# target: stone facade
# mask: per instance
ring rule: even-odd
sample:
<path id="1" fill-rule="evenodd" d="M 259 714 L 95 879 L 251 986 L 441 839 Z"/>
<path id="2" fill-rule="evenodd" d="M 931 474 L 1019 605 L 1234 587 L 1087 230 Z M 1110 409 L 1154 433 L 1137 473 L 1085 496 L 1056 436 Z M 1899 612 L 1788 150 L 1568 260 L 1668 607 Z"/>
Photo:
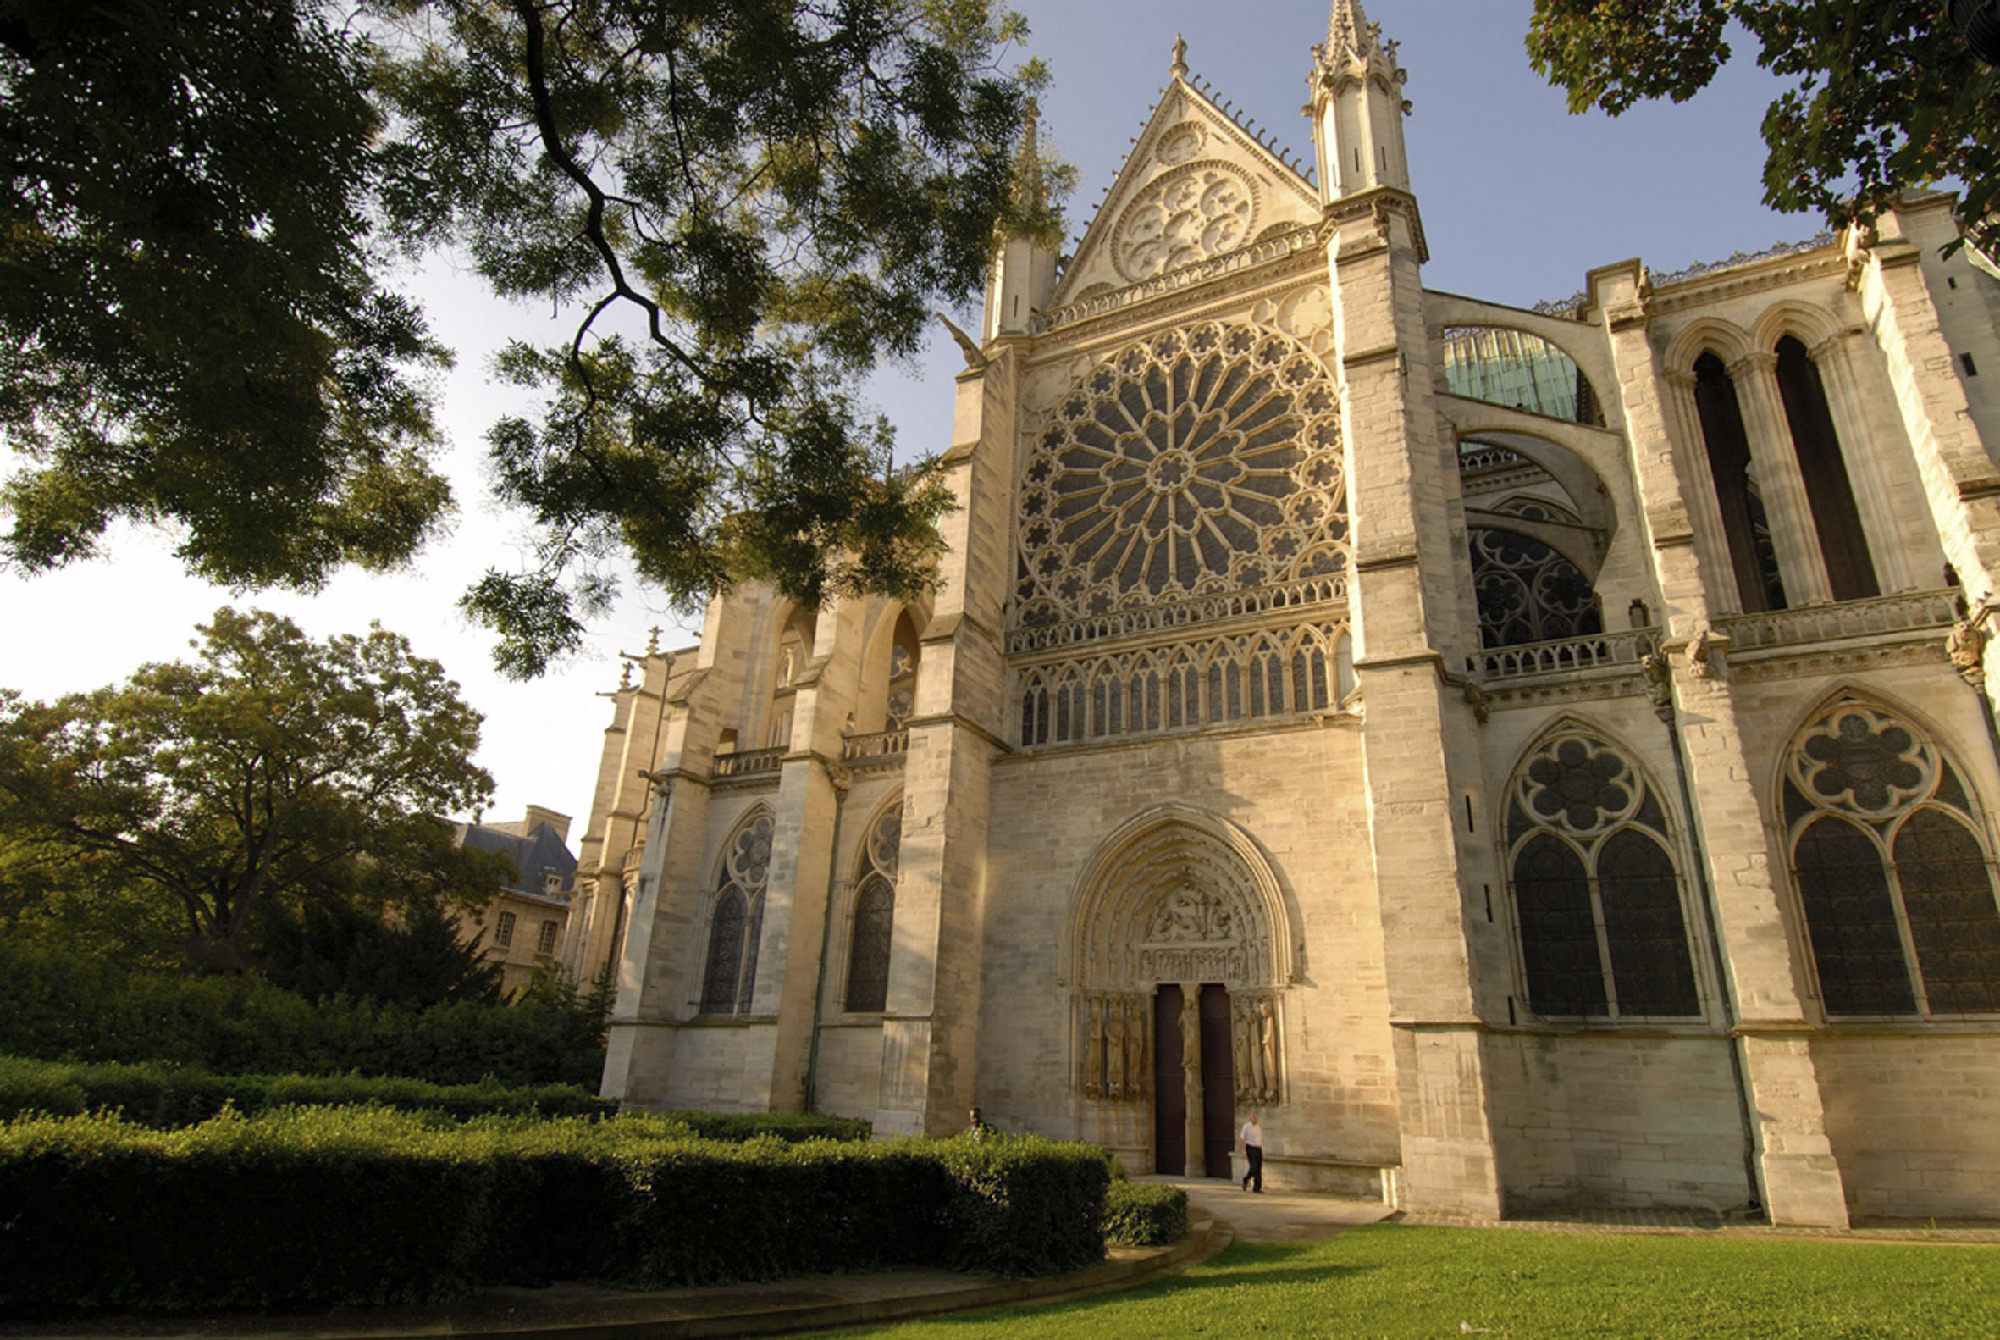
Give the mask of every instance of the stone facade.
<path id="1" fill-rule="evenodd" d="M 561 960 L 577 861 L 566 846 L 570 817 L 532 804 L 520 821 L 458 824 L 455 839 L 462 844 L 506 856 L 513 865 L 516 878 L 501 888 L 492 901 L 460 927 L 465 937 L 477 939 L 483 962 L 501 968 L 501 991 L 510 997 L 525 988 L 540 971 Z"/>
<path id="2" fill-rule="evenodd" d="M 1630 262 L 1593 271 L 1578 303 L 1530 312 L 1424 288 L 1425 236 L 1405 164 L 1395 47 L 1346 0 L 1311 60 L 1317 172 L 1310 178 L 1225 112 L 1177 61 L 1151 122 L 1066 266 L 1024 238 L 997 247 L 980 340 L 956 386 L 946 580 L 927 602 L 856 600 L 808 612 L 753 588 L 714 601 L 696 648 L 634 657 L 642 678 L 617 692 L 566 955 L 580 976 L 613 964 L 619 985 L 604 1092 L 636 1106 L 817 1109 L 874 1119 L 877 1134 L 956 1131 L 975 1102 L 997 1127 L 1102 1142 L 1133 1167 L 1227 1174 L 1234 1127 L 1260 1110 L 1272 1183 L 1384 1196 L 1417 1211 L 1488 1217 L 1569 1205 L 1759 1207 L 1779 1224 L 1844 1225 L 1853 1216 L 2000 1216 L 1992 1117 L 2000 1083 L 2000 913 L 1994 902 L 1996 747 L 1986 631 L 2000 567 L 2000 285 L 1956 252 L 1950 199 L 1918 197 L 1869 228 L 1673 276 Z"/>

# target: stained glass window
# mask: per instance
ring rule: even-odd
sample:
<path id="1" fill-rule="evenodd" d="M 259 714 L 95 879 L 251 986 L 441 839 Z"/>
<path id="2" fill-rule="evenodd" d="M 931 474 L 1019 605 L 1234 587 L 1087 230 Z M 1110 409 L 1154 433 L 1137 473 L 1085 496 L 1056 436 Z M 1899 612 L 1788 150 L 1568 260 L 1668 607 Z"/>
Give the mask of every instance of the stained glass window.
<path id="1" fill-rule="evenodd" d="M 859 883 L 852 920 L 845 1008 L 858 1012 L 882 1011 L 886 1006 L 893 935 L 895 884 L 899 861 L 902 809 L 900 802 L 880 815 L 871 827 L 864 845 L 863 861 L 865 873 Z"/>
<path id="2" fill-rule="evenodd" d="M 753 1002 L 765 889 L 769 879 L 775 825 L 768 812 L 757 811 L 736 830 L 728 844 L 710 918 L 710 929 L 699 1009 L 704 1014 L 749 1014 Z"/>
<path id="3" fill-rule="evenodd" d="M 1603 631 L 1599 602 L 1590 581 L 1575 564 L 1542 540 L 1519 532 L 1494 528 L 1472 529 L 1469 539 L 1474 585 L 1479 608 L 1482 643 L 1487 649 L 1594 635 Z"/>
<path id="4" fill-rule="evenodd" d="M 1790 826 L 1792 864 L 1824 1007 L 1829 1015 L 1944 1016 L 2000 1013 L 2000 920 L 1991 868 L 1965 784 L 1924 731 L 1880 707 L 1848 698 L 1823 711 L 1792 744 L 1781 793 L 1781 810 Z"/>
<path id="5" fill-rule="evenodd" d="M 1509 789 L 1506 832 L 1512 852 L 1513 897 L 1530 1009 L 1543 1016 L 1684 1018 L 1700 1016 L 1701 1005 L 1677 873 L 1669 851 L 1663 810 L 1643 775 L 1620 750 L 1593 736 L 1577 733 L 1553 738 L 1527 757 Z"/>

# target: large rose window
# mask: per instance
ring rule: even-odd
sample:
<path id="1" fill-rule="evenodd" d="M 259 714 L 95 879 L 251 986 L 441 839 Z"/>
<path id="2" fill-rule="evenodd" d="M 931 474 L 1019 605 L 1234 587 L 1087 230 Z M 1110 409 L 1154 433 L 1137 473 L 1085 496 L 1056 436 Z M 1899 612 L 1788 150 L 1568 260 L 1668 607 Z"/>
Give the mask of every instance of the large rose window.
<path id="1" fill-rule="evenodd" d="M 1320 358 L 1281 334 L 1256 327 L 1207 324 L 1154 337 L 1091 369 L 1061 398 L 1034 437 L 1021 485 L 1019 623 L 1032 624 L 1097 614 L 1159 600 L 1267 585 L 1337 571 L 1345 567 L 1347 535 L 1337 396 Z"/>

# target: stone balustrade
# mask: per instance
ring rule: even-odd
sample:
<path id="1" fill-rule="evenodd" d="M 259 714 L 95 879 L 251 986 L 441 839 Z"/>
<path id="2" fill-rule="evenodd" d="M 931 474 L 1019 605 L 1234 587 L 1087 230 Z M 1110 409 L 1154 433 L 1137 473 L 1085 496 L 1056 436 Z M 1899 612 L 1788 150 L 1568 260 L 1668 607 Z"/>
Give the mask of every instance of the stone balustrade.
<path id="1" fill-rule="evenodd" d="M 783 748 L 766 749 L 717 754 L 714 759 L 713 776 L 717 779 L 743 777 L 768 773 L 778 773 L 782 759 L 787 751 Z"/>

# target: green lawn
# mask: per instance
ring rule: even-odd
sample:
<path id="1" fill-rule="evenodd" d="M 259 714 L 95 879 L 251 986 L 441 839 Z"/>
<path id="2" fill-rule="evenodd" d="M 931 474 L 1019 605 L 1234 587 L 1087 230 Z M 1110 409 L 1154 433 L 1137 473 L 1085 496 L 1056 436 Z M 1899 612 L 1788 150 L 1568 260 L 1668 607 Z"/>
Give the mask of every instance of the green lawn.
<path id="1" fill-rule="evenodd" d="M 1238 1244 L 1209 1263 L 1131 1291 L 1053 1305 L 961 1314 L 924 1322 L 840 1333 L 917 1340 L 995 1336 L 1181 1340 L 1189 1336 L 1456 1337 L 1479 1332 L 1501 1337 L 1811 1337 L 1816 1340 L 1850 1337 L 2000 1337 L 2000 1247 L 1418 1228 L 1384 1225 L 1309 1244 Z"/>

